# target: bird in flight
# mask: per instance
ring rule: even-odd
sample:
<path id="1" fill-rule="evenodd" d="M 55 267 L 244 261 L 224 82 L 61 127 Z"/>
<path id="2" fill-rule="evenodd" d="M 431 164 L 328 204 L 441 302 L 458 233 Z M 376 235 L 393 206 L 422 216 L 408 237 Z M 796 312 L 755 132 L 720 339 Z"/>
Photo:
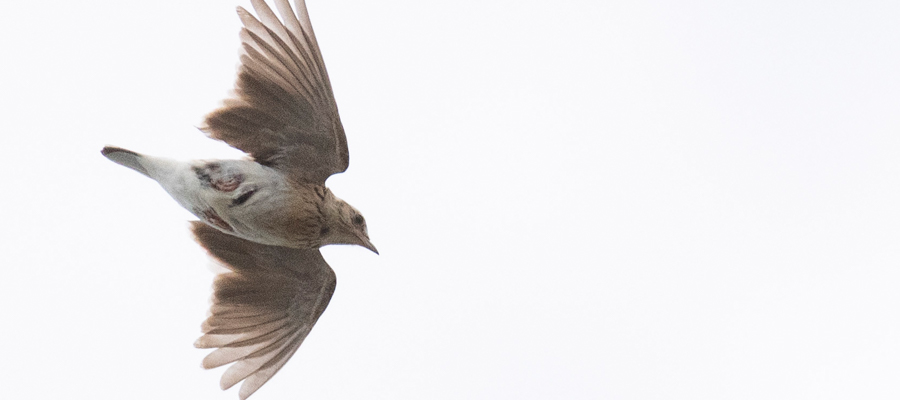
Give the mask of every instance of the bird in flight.
<path id="1" fill-rule="evenodd" d="M 156 181 L 181 205 L 200 219 L 190 226 L 198 243 L 228 271 L 215 276 L 210 316 L 202 323 L 202 336 L 194 343 L 197 348 L 216 348 L 202 362 L 204 369 L 232 364 L 222 375 L 221 386 L 224 391 L 243 380 L 238 396 L 244 400 L 270 379 L 297 350 L 330 301 L 336 285 L 335 275 L 318 250 L 328 244 L 352 244 L 377 252 L 369 238 L 364 217 L 354 208 L 334 195 L 324 184 L 328 176 L 346 171 L 349 161 L 346 139 L 323 60 L 303 0 L 295 0 L 296 15 L 287 0 L 273 0 L 280 17 L 262 0 L 250 0 L 258 18 L 239 6 L 237 12 L 242 22 L 240 62 L 234 93 L 220 108 L 207 115 L 201 130 L 211 137 L 247 153 L 250 159 L 181 161 L 145 155 L 113 146 L 104 147 L 101 154 Z"/>

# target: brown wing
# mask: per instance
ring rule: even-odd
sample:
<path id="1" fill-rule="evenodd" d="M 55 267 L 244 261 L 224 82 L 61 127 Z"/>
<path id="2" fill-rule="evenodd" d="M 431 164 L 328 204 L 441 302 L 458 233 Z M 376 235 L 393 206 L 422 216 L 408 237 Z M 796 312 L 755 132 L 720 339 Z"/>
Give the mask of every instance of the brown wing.
<path id="1" fill-rule="evenodd" d="M 336 277 L 317 249 L 296 249 L 258 244 L 219 231 L 197 220 L 192 225 L 192 230 L 198 242 L 229 271 L 215 277 L 211 315 L 202 325 L 203 334 L 194 345 L 199 348 L 218 348 L 203 359 L 203 368 L 213 368 L 232 363 L 222 376 L 220 387 L 224 390 L 243 380 L 239 393 L 240 399 L 244 400 L 271 378 L 287 361 L 299 347 L 329 303 L 336 285 Z"/>
<path id="2" fill-rule="evenodd" d="M 349 162 L 347 144 L 330 83 L 307 12 L 304 0 L 295 0 L 298 15 L 294 14 L 287 0 L 274 0 L 282 20 L 277 17 L 263 0 L 250 0 L 259 17 L 259 21 L 240 6 L 238 12 L 244 26 L 240 33 L 242 48 L 234 97 L 225 101 L 223 106 L 206 117 L 202 130 L 210 136 L 248 153 L 261 163 L 278 169 L 299 181 L 322 183 L 331 175 L 345 171 Z"/>

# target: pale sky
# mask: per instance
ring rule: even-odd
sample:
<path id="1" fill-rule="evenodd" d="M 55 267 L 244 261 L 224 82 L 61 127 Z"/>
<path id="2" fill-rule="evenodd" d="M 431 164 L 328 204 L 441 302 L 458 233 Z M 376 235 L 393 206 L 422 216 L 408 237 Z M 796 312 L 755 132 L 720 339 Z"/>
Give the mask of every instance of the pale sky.
<path id="1" fill-rule="evenodd" d="M 350 169 L 327 181 L 332 190 L 364 213 L 379 257 L 360 247 L 327 247 L 322 251 L 339 278 L 330 306 L 292 360 L 250 399 L 660 399 L 900 399 L 900 3 L 893 1 L 510 1 L 308 0 L 310 13 L 329 72 L 351 151 Z M 0 88 L 4 218 L 0 389 L 10 399 L 237 399 L 237 390 L 219 391 L 220 370 L 199 368 L 206 351 L 192 348 L 208 305 L 212 276 L 205 253 L 190 237 L 186 221 L 194 219 L 151 180 L 105 160 L 98 151 L 106 144 L 173 158 L 239 157 L 241 153 L 206 138 L 194 128 L 229 93 L 237 64 L 239 21 L 233 9 L 247 0 L 164 0 L 137 2 L 89 1 L 7 2 L 0 17 Z"/>

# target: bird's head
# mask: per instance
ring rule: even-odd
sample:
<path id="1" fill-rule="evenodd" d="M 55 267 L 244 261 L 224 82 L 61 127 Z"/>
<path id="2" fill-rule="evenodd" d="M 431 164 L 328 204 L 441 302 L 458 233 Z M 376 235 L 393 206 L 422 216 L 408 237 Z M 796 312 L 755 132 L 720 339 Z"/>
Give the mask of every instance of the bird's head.
<path id="1" fill-rule="evenodd" d="M 376 247 L 372 244 L 368 236 L 367 228 L 365 219 L 359 211 L 342 200 L 334 197 L 332 203 L 326 206 L 326 213 L 331 214 L 326 217 L 326 223 L 328 226 L 327 242 L 331 244 L 352 244 L 364 247 L 378 254 Z"/>

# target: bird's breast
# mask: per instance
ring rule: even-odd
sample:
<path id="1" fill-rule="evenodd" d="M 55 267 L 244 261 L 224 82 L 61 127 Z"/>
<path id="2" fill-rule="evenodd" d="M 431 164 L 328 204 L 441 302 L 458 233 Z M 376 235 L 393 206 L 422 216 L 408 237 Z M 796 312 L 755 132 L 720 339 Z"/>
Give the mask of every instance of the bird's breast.
<path id="1" fill-rule="evenodd" d="M 259 243 L 297 248 L 316 248 L 320 246 L 324 219 L 320 200 L 312 188 L 276 181 L 269 182 L 245 182 L 238 186 L 227 198 L 218 202 L 215 212 L 232 230 L 233 234 Z M 215 215 L 209 219 L 209 223 L 222 229 Z"/>

